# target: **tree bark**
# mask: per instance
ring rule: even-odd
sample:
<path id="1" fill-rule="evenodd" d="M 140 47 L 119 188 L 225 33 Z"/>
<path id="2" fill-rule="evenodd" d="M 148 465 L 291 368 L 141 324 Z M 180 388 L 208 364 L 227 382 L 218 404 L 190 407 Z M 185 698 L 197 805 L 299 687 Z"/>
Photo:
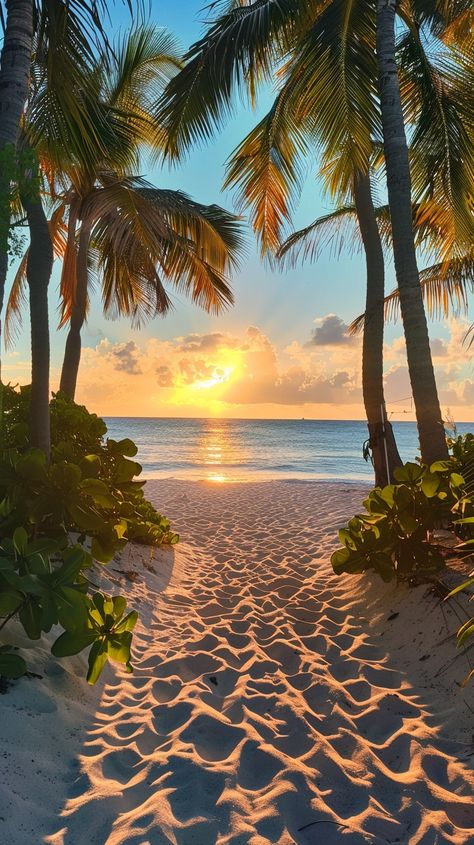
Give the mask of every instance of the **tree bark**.
<path id="1" fill-rule="evenodd" d="M 86 221 L 82 221 L 79 239 L 77 258 L 76 281 L 76 287 L 65 351 L 60 383 L 60 390 L 70 398 L 74 400 L 77 382 L 77 378 L 81 355 L 81 330 L 86 317 L 87 305 L 88 271 L 88 260 L 91 226 Z"/>
<path id="2" fill-rule="evenodd" d="M 15 148 L 18 136 L 21 118 L 28 94 L 33 37 L 33 0 L 7 0 L 6 5 L 7 11 L 6 28 L 0 63 L 0 149 L 4 149 L 10 145 Z M 6 172 L 4 167 L 0 173 L 0 199 L 2 219 L 0 223 L 1 232 L 0 253 L 0 316 L 3 308 L 5 285 L 8 266 L 8 233 L 10 218 L 8 201 L 12 174 Z"/>
<path id="3" fill-rule="evenodd" d="M 375 476 L 375 485 L 384 486 L 394 481 L 393 470 L 402 464 L 391 425 L 387 418 L 385 404 L 383 380 L 384 292 L 384 255 L 372 198 L 369 174 L 360 173 L 355 177 L 353 192 L 359 227 L 365 253 L 367 278 L 362 363 L 362 384 L 364 404 L 368 423 L 369 437 Z"/>
<path id="4" fill-rule="evenodd" d="M 416 414 L 422 461 L 428 464 L 448 457 L 448 452 L 430 351 L 428 331 L 421 290 L 413 235 L 410 168 L 395 51 L 395 20 L 396 0 L 377 0 L 377 32 L 376 43 L 385 158 L 388 194 L 392 231 L 395 268 L 400 297 L 400 305 L 406 342 L 408 366 Z"/>
<path id="5" fill-rule="evenodd" d="M 27 279 L 29 290 L 31 333 L 32 378 L 31 397 L 31 444 L 43 450 L 49 461 L 50 453 L 49 376 L 50 362 L 50 348 L 48 306 L 48 288 L 54 260 L 52 242 L 47 220 L 40 196 L 32 198 L 21 198 L 27 216 L 30 234 L 30 243 L 27 264 Z"/>

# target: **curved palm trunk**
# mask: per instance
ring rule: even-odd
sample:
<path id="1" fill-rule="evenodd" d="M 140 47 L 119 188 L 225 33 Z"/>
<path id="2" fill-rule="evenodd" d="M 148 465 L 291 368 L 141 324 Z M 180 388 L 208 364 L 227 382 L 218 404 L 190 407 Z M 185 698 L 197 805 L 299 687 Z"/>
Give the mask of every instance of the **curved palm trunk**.
<path id="1" fill-rule="evenodd" d="M 87 307 L 88 265 L 88 257 L 91 227 L 87 222 L 83 221 L 80 229 L 76 269 L 76 290 L 70 320 L 70 325 L 66 343 L 60 383 L 60 391 L 65 393 L 69 398 L 74 399 L 76 390 L 77 378 L 81 355 L 81 330 L 85 319 Z"/>
<path id="2" fill-rule="evenodd" d="M 17 140 L 21 118 L 29 90 L 29 79 L 33 37 L 33 0 L 6 0 L 7 14 L 5 35 L 1 54 L 0 69 L 0 150 L 4 151 L 8 146 L 15 147 Z M 8 234 L 10 219 L 9 199 L 11 174 L 3 159 L 0 171 L 0 315 L 3 307 L 5 284 L 8 267 Z"/>
<path id="3" fill-rule="evenodd" d="M 26 272 L 29 291 L 31 334 L 32 376 L 31 399 L 31 444 L 43 450 L 49 460 L 50 450 L 49 379 L 50 357 L 50 347 L 48 313 L 48 288 L 53 265 L 53 248 L 47 220 L 40 197 L 32 199 L 21 198 L 27 216 L 30 234 L 30 242 Z"/>
<path id="4" fill-rule="evenodd" d="M 367 277 L 362 362 L 362 385 L 376 485 L 385 486 L 393 481 L 393 470 L 402 463 L 395 440 L 392 427 L 386 416 L 383 382 L 384 289 L 384 255 L 371 194 L 370 175 L 360 173 L 354 180 L 353 190 L 358 222 L 365 253 Z"/>
<path id="5" fill-rule="evenodd" d="M 396 0 L 377 0 L 377 55 L 388 195 L 392 229 L 394 258 L 407 351 L 408 366 L 416 413 L 422 460 L 428 464 L 436 460 L 446 458 L 448 453 L 432 362 L 427 325 L 419 279 L 412 225 L 411 184 L 408 151 L 395 56 L 395 37 L 394 33 Z"/>

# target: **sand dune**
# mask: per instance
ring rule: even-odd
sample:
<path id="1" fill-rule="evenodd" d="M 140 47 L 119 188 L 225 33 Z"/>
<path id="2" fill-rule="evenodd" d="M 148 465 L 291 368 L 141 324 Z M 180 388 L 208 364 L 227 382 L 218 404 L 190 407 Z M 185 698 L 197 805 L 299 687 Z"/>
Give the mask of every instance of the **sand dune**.
<path id="1" fill-rule="evenodd" d="M 216 845 L 328 845 L 396 842 L 417 845 L 471 842 L 474 835 L 473 778 L 468 756 L 472 749 L 472 690 L 461 691 L 458 684 L 467 670 L 466 656 L 454 661 L 453 643 L 445 638 L 455 629 L 457 608 L 440 607 L 424 587 L 408 592 L 367 580 L 334 577 L 329 562 L 336 529 L 359 504 L 362 490 L 352 485 L 284 482 L 222 486 L 188 482 L 149 482 L 147 491 L 183 535 L 177 553 L 161 552 L 150 562 L 144 551 L 120 564 L 138 570 L 141 579 L 130 585 L 146 626 L 136 637 L 135 675 L 117 678 L 110 672 L 98 700 L 94 691 L 82 690 L 72 706 L 79 726 L 59 778 L 51 774 L 42 792 L 33 774 L 30 798 L 16 785 L 0 827 L 11 845 Z M 54 725 L 59 738 L 64 730 L 64 689 L 45 680 L 36 688 L 60 710 L 43 718 L 43 730 Z M 39 804 L 42 808 L 34 836 L 27 832 Z M 84 701 L 90 695 L 94 714 L 87 718 Z M 79 689 L 72 663 L 65 671 Z M 10 700 L 17 703 L 23 680 Z M 53 812 L 44 812 L 50 793 Z"/>

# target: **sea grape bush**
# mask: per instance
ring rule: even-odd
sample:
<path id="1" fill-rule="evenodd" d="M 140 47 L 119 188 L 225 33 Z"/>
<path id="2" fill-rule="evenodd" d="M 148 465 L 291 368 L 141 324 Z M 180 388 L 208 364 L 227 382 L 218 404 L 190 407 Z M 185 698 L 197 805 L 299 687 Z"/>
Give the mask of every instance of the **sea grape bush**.
<path id="1" fill-rule="evenodd" d="M 395 578 L 401 579 L 432 574 L 443 567 L 444 559 L 439 548 L 430 541 L 430 533 L 436 528 L 453 522 L 456 516 L 463 515 L 473 507 L 465 492 L 464 478 L 457 472 L 456 460 L 435 462 L 429 468 L 415 463 L 408 463 L 394 471 L 396 483 L 372 490 L 364 503 L 365 512 L 354 516 L 345 528 L 338 532 L 342 546 L 333 553 L 331 560 L 334 571 L 339 575 L 343 572 L 356 573 L 374 569 L 385 582 Z"/>
<path id="2" fill-rule="evenodd" d="M 126 599 L 121 596 L 108 597 L 95 590 L 87 576 L 95 560 L 105 565 L 130 540 L 154 545 L 177 542 L 178 536 L 171 531 L 169 522 L 144 498 L 143 483 L 136 480 L 142 467 L 133 460 L 138 449 L 131 440 L 106 439 L 107 428 L 103 420 L 59 394 L 51 402 L 52 442 L 51 463 L 47 464 L 44 452 L 30 447 L 28 442 L 29 390 L 4 387 L 0 458 L 0 630 L 16 615 L 29 638 L 36 639 L 57 624 L 64 630 L 52 647 L 53 654 L 62 657 L 90 647 L 88 681 L 95 684 L 108 658 L 122 663 L 131 671 L 130 646 L 137 615 L 135 610 L 126 614 Z M 24 660 L 9 647 L 0 646 L 0 675 L 17 678 L 27 670 Z"/>
<path id="3" fill-rule="evenodd" d="M 145 498 L 143 491 L 144 482 L 137 479 L 143 469 L 134 459 L 137 452 L 137 446 L 128 438 L 118 441 L 105 437 L 108 430 L 104 421 L 61 394 L 56 395 L 51 402 L 51 462 L 48 467 L 42 452 L 29 448 L 29 388 L 16 389 L 4 387 L 3 448 L 0 454 L 0 500 L 9 503 L 9 512 L 0 509 L 0 535 L 20 525 L 38 525 L 42 533 L 55 535 L 75 532 L 91 537 L 93 557 L 106 564 L 130 539 L 152 545 L 177 543 L 178 537 L 170 528 L 170 524 Z"/>
<path id="4" fill-rule="evenodd" d="M 133 611 L 124 616 L 127 603 L 125 597 L 117 596 L 110 598 L 98 592 L 89 595 L 89 583 L 86 573 L 92 564 L 92 557 L 80 545 L 66 546 L 47 537 L 30 541 L 25 528 L 17 527 L 11 537 L 3 538 L 0 544 L 0 616 L 4 617 L 3 625 L 17 614 L 27 636 L 33 640 L 40 639 L 42 632 L 48 632 L 57 624 L 65 631 L 53 643 L 52 653 L 59 657 L 75 654 L 90 646 L 87 680 L 95 684 L 108 658 L 125 665 L 127 671 L 132 671 L 130 660 L 131 634 L 137 620 L 137 612 Z M 0 674 L 13 679 L 27 672 L 25 660 L 6 645 L 0 650 Z"/>

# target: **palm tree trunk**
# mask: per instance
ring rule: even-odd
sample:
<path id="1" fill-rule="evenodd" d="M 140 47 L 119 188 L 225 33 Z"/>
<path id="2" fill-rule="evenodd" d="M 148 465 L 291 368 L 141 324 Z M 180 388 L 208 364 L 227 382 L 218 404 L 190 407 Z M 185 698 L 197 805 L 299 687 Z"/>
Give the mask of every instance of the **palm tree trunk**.
<path id="1" fill-rule="evenodd" d="M 81 355 L 81 330 L 85 319 L 87 306 L 88 268 L 88 257 L 91 227 L 88 222 L 82 221 L 78 244 L 76 279 L 76 287 L 70 320 L 70 324 L 66 344 L 60 383 L 60 391 L 66 394 L 69 398 L 74 399 L 76 390 L 77 378 Z"/>
<path id="2" fill-rule="evenodd" d="M 0 149 L 2 156 L 0 167 L 0 315 L 3 307 L 5 285 L 8 266 L 8 235 L 10 220 L 9 195 L 12 175 L 9 171 L 7 151 L 10 146 L 14 152 L 17 140 L 21 118 L 29 90 L 29 81 L 33 36 L 33 0 L 7 0 L 6 4 L 7 10 L 6 27 L 0 62 Z"/>
<path id="3" fill-rule="evenodd" d="M 30 243 L 26 271 L 29 290 L 31 332 L 32 376 L 31 399 L 31 444 L 43 450 L 49 461 L 50 451 L 49 380 L 50 358 L 50 345 L 48 315 L 48 288 L 53 265 L 53 247 L 47 220 L 40 197 L 21 199 L 27 216 L 30 234 Z"/>
<path id="4" fill-rule="evenodd" d="M 360 232 L 364 247 L 367 273 L 365 319 L 364 324 L 362 366 L 362 385 L 376 485 L 384 486 L 394 481 L 393 470 L 402 464 L 395 440 L 392 427 L 386 416 L 383 382 L 384 291 L 384 261 L 383 250 L 373 204 L 369 174 L 359 173 L 354 180 L 354 198 Z"/>
<path id="5" fill-rule="evenodd" d="M 428 331 L 419 279 L 412 225 L 411 183 L 408 152 L 395 54 L 395 18 L 396 0 L 377 0 L 377 37 L 376 41 L 387 183 L 392 230 L 394 258 L 407 351 L 408 366 L 417 420 L 422 461 L 428 464 L 436 460 L 448 458 L 448 452 L 430 351 Z"/>

